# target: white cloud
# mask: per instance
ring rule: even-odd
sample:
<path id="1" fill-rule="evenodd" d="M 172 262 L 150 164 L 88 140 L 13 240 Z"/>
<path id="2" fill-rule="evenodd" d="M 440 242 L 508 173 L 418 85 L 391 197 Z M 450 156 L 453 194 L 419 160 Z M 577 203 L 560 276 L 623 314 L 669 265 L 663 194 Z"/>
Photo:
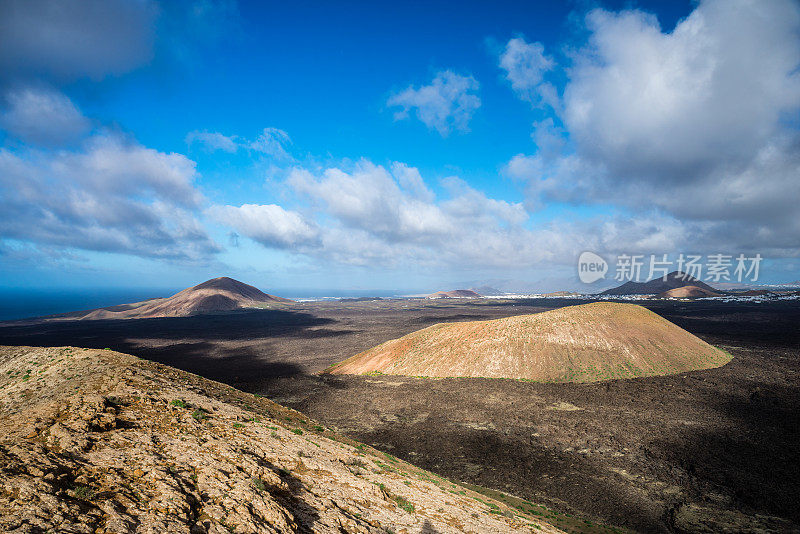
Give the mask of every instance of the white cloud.
<path id="1" fill-rule="evenodd" d="M 397 179 L 399 186 L 409 194 L 413 198 L 428 202 L 433 201 L 435 197 L 434 193 L 427 187 L 418 169 L 407 165 L 403 163 L 395 162 L 391 168 L 391 174 Z"/>
<path id="2" fill-rule="evenodd" d="M 218 150 L 233 154 L 240 149 L 269 156 L 278 161 L 288 161 L 293 159 L 287 148 L 291 145 L 291 140 L 287 132 L 273 127 L 268 127 L 263 129 L 257 138 L 250 140 L 235 136 L 228 136 L 218 132 L 199 131 L 195 130 L 187 134 L 185 141 L 190 148 L 194 145 L 199 145 L 212 152 Z"/>
<path id="3" fill-rule="evenodd" d="M 186 135 L 185 141 L 190 148 L 194 145 L 197 144 L 212 152 L 218 150 L 230 153 L 236 152 L 239 147 L 238 143 L 234 137 L 229 137 L 217 132 L 197 131 L 193 131 Z"/>
<path id="4" fill-rule="evenodd" d="M 527 43 L 524 38 L 519 37 L 510 39 L 499 59 L 499 65 L 506 73 L 506 77 L 511 83 L 512 87 L 522 99 L 536 102 L 543 98 L 543 93 L 548 100 L 553 87 L 549 85 L 542 86 L 544 74 L 555 66 L 555 62 L 549 57 L 544 54 L 544 47 L 540 42 Z"/>
<path id="5" fill-rule="evenodd" d="M 286 183 L 298 196 L 311 204 L 304 210 L 291 210 L 275 205 L 262 206 L 216 207 L 209 212 L 220 222 L 268 247 L 285 249 L 325 261 L 352 265 L 400 267 L 410 265 L 424 265 L 433 268 L 475 268 L 490 267 L 515 268 L 547 262 L 572 263 L 580 251 L 598 244 L 589 228 L 571 221 L 555 221 L 532 230 L 524 227 L 529 217 L 522 205 L 491 198 L 455 177 L 445 179 L 443 185 L 450 195 L 438 200 L 415 168 L 397 162 L 388 168 L 363 160 L 345 168 L 331 167 L 315 172 L 302 168 L 292 169 Z"/>
<path id="6" fill-rule="evenodd" d="M 7 108 L 0 115 L 0 127 L 25 142 L 48 146 L 56 146 L 77 141 L 91 128 L 91 124 L 67 97 L 60 92 L 44 89 L 36 89 L 29 87 L 10 91 L 6 96 Z"/>
<path id="7" fill-rule="evenodd" d="M 14 152 L 0 148 L 0 237 L 48 246 L 123 253 L 146 257 L 187 260 L 204 259 L 219 250 L 193 214 L 203 200 L 193 183 L 196 176 L 194 163 L 181 155 L 163 153 L 125 140 L 114 134 L 102 133 L 87 139 L 77 151 L 42 151 L 35 149 Z"/>
<path id="8" fill-rule="evenodd" d="M 618 14 L 597 10 L 590 13 L 586 21 L 592 33 L 588 48 L 579 55 L 565 92 L 565 124 L 585 155 L 607 162 L 614 172 L 629 176 L 652 175 L 693 178 L 697 172 L 725 161 L 748 161 L 780 130 L 782 114 L 797 109 L 800 104 L 800 41 L 797 37 L 800 15 L 796 4 L 779 0 L 768 2 L 712 0 L 703 2 L 669 34 L 661 33 L 656 18 L 637 11 L 629 11 Z"/>
<path id="9" fill-rule="evenodd" d="M 576 53 L 565 90 L 561 116 L 565 132 L 546 124 L 535 136 L 540 150 L 532 155 L 517 154 L 506 166 L 507 175 L 526 181 L 530 208 L 552 201 L 619 205 L 640 214 L 656 212 L 684 227 L 680 235 L 697 243 L 717 243 L 717 247 L 771 250 L 778 255 L 797 254 L 800 193 L 796 180 L 800 173 L 800 135 L 788 119 L 800 111 L 800 10 L 795 2 L 781 1 L 764 2 L 705 0 L 670 33 L 662 32 L 655 17 L 638 11 L 609 12 L 595 9 L 586 17 L 590 35 L 587 45 Z M 564 147 L 547 142 L 569 137 Z"/>
<path id="10" fill-rule="evenodd" d="M 287 160 L 291 159 L 286 147 L 291 144 L 291 140 L 287 132 L 273 127 L 263 128 L 262 133 L 248 145 L 250 149 L 273 157 L 282 160 Z"/>
<path id="11" fill-rule="evenodd" d="M 412 189 L 408 191 L 402 189 L 397 179 L 383 167 L 362 159 L 350 173 L 337 168 L 328 168 L 318 177 L 304 169 L 296 168 L 289 174 L 288 183 L 294 190 L 310 199 L 318 206 L 347 226 L 365 230 L 392 240 L 414 241 L 423 240 L 432 235 L 441 235 L 451 231 L 450 221 L 434 203 L 420 200 L 420 196 L 430 198 L 427 187 L 422 182 L 411 183 Z M 417 170 L 396 164 L 394 168 L 408 185 L 408 176 Z"/>
<path id="12" fill-rule="evenodd" d="M 417 118 L 429 128 L 436 129 L 443 137 L 448 135 L 453 130 L 464 132 L 469 130 L 469 123 L 474 113 L 481 106 L 481 100 L 475 93 L 479 88 L 479 83 L 471 76 L 463 76 L 448 70 L 437 73 L 430 85 L 415 88 L 412 86 L 390 97 L 387 102 L 389 107 L 399 106 L 403 110 L 395 113 L 395 120 L 407 118 L 410 111 L 414 110 Z"/>
<path id="13" fill-rule="evenodd" d="M 301 215 L 295 212 L 286 210 L 277 205 L 271 204 L 265 205 L 245 204 L 238 207 L 229 205 L 223 206 L 213 206 L 208 211 L 209 215 L 221 223 L 235 229 L 238 232 L 266 246 L 278 248 L 297 247 L 303 247 L 316 244 L 319 232 L 313 225 L 306 222 Z"/>

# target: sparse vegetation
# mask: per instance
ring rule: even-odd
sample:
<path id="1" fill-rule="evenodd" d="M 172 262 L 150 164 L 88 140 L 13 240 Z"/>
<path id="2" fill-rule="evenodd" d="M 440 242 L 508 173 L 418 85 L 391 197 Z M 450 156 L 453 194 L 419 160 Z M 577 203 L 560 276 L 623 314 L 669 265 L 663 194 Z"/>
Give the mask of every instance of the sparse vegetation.
<path id="1" fill-rule="evenodd" d="M 77 485 L 74 489 L 75 498 L 86 501 L 90 501 L 94 499 L 96 492 L 92 487 L 85 485 Z"/>
<path id="2" fill-rule="evenodd" d="M 364 468 L 364 470 L 367 466 L 366 462 L 360 458 L 356 457 L 352 457 L 354 458 L 351 458 L 346 461 L 346 465 L 353 467 Z"/>
<path id="3" fill-rule="evenodd" d="M 386 494 L 388 498 L 394 501 L 399 507 L 407 512 L 412 514 L 415 512 L 415 508 L 413 504 L 403 497 L 392 493 L 388 489 L 385 484 L 381 483 L 376 483 L 377 486 Z"/>

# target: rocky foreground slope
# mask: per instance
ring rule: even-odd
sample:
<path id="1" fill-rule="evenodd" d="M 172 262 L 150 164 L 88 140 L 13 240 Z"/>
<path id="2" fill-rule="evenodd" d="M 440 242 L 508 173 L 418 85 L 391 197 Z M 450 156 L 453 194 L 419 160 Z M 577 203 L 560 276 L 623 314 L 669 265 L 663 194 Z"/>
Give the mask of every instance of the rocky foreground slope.
<path id="1" fill-rule="evenodd" d="M 334 532 L 384 533 L 517 532 L 560 532 L 552 526 L 387 455 L 351 441 L 315 424 L 303 415 L 263 399 L 184 372 L 111 351 L 74 348 L 0 347 L 0 532 L 126 533 Z"/>

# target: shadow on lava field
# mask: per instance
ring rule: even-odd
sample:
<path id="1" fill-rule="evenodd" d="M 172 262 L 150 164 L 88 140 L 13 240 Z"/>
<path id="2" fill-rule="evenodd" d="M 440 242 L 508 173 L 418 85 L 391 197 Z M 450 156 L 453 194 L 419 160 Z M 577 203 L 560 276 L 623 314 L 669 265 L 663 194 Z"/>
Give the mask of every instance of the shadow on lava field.
<path id="1" fill-rule="evenodd" d="M 268 310 L 180 319 L 51 323 L 0 327 L 0 344 L 70 345 L 112 348 L 191 371 L 274 399 L 348 435 L 446 477 L 511 493 L 565 513 L 645 532 L 698 530 L 700 522 L 735 532 L 757 527 L 779 531 L 796 530 L 800 517 L 796 503 L 800 488 L 800 318 L 798 302 L 742 303 L 653 301 L 645 306 L 734 356 L 734 361 L 721 368 L 669 376 L 584 384 L 552 384 L 486 379 L 425 379 L 390 376 L 317 376 L 312 374 L 377 344 L 440 321 L 487 319 L 535 312 L 580 302 L 551 299 L 506 301 L 488 300 L 440 304 L 415 301 L 340 303 L 305 303 L 287 311 Z"/>

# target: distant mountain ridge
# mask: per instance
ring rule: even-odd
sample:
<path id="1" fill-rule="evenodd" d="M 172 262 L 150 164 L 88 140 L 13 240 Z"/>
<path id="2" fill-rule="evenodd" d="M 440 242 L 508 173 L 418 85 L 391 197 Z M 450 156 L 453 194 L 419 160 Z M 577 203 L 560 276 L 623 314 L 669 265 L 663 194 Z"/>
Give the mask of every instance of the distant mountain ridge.
<path id="1" fill-rule="evenodd" d="M 91 320 L 147 318 L 168 317 L 183 317 L 197 314 L 223 312 L 275 303 L 292 303 L 292 300 L 265 293 L 255 287 L 228 277 L 218 277 L 183 290 L 169 297 L 153 298 L 137 302 L 121 304 L 99 308 L 65 313 L 34 318 L 26 321 Z"/>
<path id="2" fill-rule="evenodd" d="M 600 293 L 600 295 L 637 295 L 660 294 L 670 290 L 686 286 L 694 286 L 705 291 L 715 293 L 719 293 L 717 290 L 705 283 L 687 274 L 680 271 L 674 271 L 665 277 L 661 277 L 645 282 L 639 282 L 629 281 L 617 287 L 606 290 Z"/>
<path id="3" fill-rule="evenodd" d="M 479 287 L 471 287 L 470 290 L 475 292 L 482 296 L 502 296 L 506 294 L 505 292 L 500 290 L 493 287 L 484 285 Z"/>
<path id="4" fill-rule="evenodd" d="M 127 305 L 121 310 L 119 306 L 94 310 L 81 319 L 113 319 L 190 316 L 195 314 L 228 311 L 253 306 L 260 303 L 279 302 L 292 302 L 291 300 L 265 293 L 255 287 L 228 277 L 218 277 L 186 289 L 168 298 L 151 300 Z"/>
<path id="5" fill-rule="evenodd" d="M 472 290 L 462 289 L 455 289 L 457 290 L 443 291 L 439 291 L 429 295 L 425 298 L 432 299 L 460 298 L 479 298 L 482 296 L 480 294 Z"/>

